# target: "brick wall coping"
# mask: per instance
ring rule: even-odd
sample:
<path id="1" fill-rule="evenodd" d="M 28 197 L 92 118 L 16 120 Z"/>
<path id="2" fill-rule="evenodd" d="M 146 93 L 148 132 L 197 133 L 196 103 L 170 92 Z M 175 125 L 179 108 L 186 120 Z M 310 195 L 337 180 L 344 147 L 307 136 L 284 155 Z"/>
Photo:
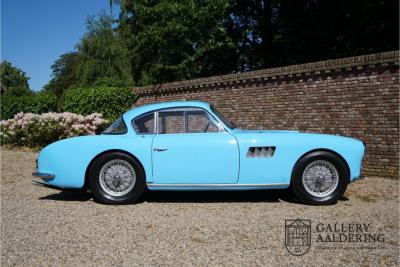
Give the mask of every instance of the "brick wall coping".
<path id="1" fill-rule="evenodd" d="M 390 64 L 399 65 L 399 50 L 391 51 L 373 54 L 321 61 L 309 63 L 253 71 L 209 77 L 152 85 L 133 88 L 139 96 L 151 95 L 157 92 L 179 91 L 184 90 L 197 89 L 205 87 L 212 87 L 224 85 L 230 85 L 256 81 L 264 81 L 280 79 L 287 77 L 300 77 L 314 75 L 328 74 L 332 72 L 350 71 L 354 69 L 363 69 L 365 65 L 370 68 L 377 67 L 381 65 L 386 66 Z"/>

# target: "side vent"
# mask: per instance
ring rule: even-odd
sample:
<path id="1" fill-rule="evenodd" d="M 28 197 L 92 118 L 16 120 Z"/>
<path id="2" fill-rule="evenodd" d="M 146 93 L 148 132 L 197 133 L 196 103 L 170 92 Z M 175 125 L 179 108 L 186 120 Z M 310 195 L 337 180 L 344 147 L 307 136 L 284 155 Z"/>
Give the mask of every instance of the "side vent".
<path id="1" fill-rule="evenodd" d="M 273 156 L 276 148 L 275 146 L 267 146 L 265 147 L 250 147 L 247 153 L 246 157 L 249 158 L 268 158 Z"/>

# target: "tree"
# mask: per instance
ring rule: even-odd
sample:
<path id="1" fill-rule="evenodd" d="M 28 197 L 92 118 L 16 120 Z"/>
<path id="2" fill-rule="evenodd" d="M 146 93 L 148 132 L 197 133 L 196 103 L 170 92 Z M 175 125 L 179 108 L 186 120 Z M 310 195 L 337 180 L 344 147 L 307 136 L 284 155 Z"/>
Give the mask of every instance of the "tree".
<path id="1" fill-rule="evenodd" d="M 279 30 L 282 35 L 283 42 L 276 54 L 280 55 L 281 59 L 277 61 L 276 65 L 284 65 L 295 64 L 332 58 L 338 58 L 398 49 L 399 33 L 399 12 L 399 2 L 395 0 L 384 1 L 368 0 L 341 0 L 337 1 L 321 0 L 316 1 L 310 0 L 291 1 L 287 0 L 279 0 Z"/>
<path id="2" fill-rule="evenodd" d="M 110 86 L 123 87 L 132 85 L 132 78 L 128 55 L 120 40 L 113 29 L 113 21 L 112 17 L 107 15 L 103 12 L 97 17 L 88 17 L 87 22 L 87 31 L 76 46 L 77 51 L 63 54 L 56 60 L 52 66 L 52 78 L 47 85 L 43 86 L 45 90 L 53 92 L 60 97 L 68 88 L 103 86 Z"/>
<path id="3" fill-rule="evenodd" d="M 206 0 L 202 1 L 188 0 L 180 1 L 176 0 L 172 1 L 165 0 L 155 1 L 137 0 L 139 1 L 126 0 L 121 2 L 121 10 L 118 31 L 130 53 L 133 80 L 138 84 L 146 84 L 164 82 L 225 73 L 230 72 L 235 69 L 235 45 L 227 33 L 224 19 L 228 16 L 229 0 Z"/>
<path id="4" fill-rule="evenodd" d="M 78 61 L 76 70 L 79 74 L 79 78 L 78 85 L 82 87 L 89 86 L 127 86 L 132 85 L 132 79 L 128 55 L 119 38 L 116 34 L 113 28 L 113 17 L 106 15 L 104 11 L 97 17 L 89 17 L 87 21 L 87 32 L 77 45 Z"/>
<path id="5" fill-rule="evenodd" d="M 325 0 L 301 0 L 297 1 L 283 0 L 186 0 L 182 1 L 152 0 L 111 0 L 110 3 L 120 4 L 121 11 L 117 28 L 119 35 L 130 52 L 132 75 L 137 84 L 159 83 L 178 80 L 287 65 L 398 49 L 398 15 L 399 2 L 395 0 L 339 0 L 335 1 Z"/>
<path id="6" fill-rule="evenodd" d="M 79 78 L 77 71 L 77 66 L 79 58 L 78 54 L 75 52 L 69 52 L 71 53 L 66 53 L 60 56 L 54 63 L 51 67 L 52 71 L 52 78 L 47 85 L 43 86 L 46 91 L 50 91 L 54 93 L 59 96 L 67 89 L 73 86 L 78 84 Z"/>
<path id="7" fill-rule="evenodd" d="M 18 95 L 24 94 L 30 92 L 28 83 L 29 77 L 27 77 L 25 72 L 18 68 L 14 66 L 8 61 L 3 61 L 0 65 L 1 87 L 1 94 L 8 92 Z"/>
<path id="8" fill-rule="evenodd" d="M 321 0 L 301 0 L 297 1 L 283 0 L 237 0 L 232 2 L 230 15 L 231 25 L 230 33 L 238 48 L 239 63 L 237 70 L 242 71 L 308 62 L 320 60 L 358 55 L 398 49 L 398 1 L 392 0 L 387 1 L 361 0 L 339 1 Z"/>
<path id="9" fill-rule="evenodd" d="M 103 12 L 97 17 L 89 17 L 87 23 L 87 32 L 76 46 L 77 52 L 64 54 L 53 64 L 53 78 L 46 87 L 59 95 L 68 88 L 77 87 L 88 87 L 100 85 L 113 87 L 161 83 L 193 78 L 240 72 L 301 63 L 398 49 L 398 11 L 399 3 L 395 0 L 300 0 L 296 1 L 284 0 L 109 0 L 110 8 L 110 16 Z M 112 13 L 114 3 L 121 6 L 118 20 L 114 19 Z"/>
<path id="10" fill-rule="evenodd" d="M 265 0 L 237 0 L 232 2 L 228 18 L 229 32 L 237 47 L 237 53 L 238 63 L 235 70 L 239 72 L 270 67 L 276 65 L 275 58 L 280 56 L 276 54 L 276 49 L 280 42 L 280 33 L 278 29 L 279 21 L 278 13 L 279 7 L 279 1 Z"/>

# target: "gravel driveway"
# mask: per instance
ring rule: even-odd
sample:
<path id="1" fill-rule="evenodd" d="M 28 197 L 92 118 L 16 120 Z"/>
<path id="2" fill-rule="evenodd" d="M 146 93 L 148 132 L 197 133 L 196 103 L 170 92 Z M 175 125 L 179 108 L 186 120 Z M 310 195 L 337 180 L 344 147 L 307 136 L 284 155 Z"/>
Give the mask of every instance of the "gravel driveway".
<path id="1" fill-rule="evenodd" d="M 290 265 L 294 266 L 313 265 L 399 265 L 399 218 L 398 181 L 379 178 L 367 178 L 350 185 L 345 197 L 335 205 L 316 207 L 299 204 L 284 191 L 228 192 L 147 192 L 140 204 L 123 206 L 106 206 L 94 202 L 90 195 L 73 192 L 63 192 L 31 185 L 32 174 L 36 153 L 3 150 L 1 162 L 1 262 L 3 266 L 91 265 L 124 266 L 140 265 L 219 266 Z M 301 256 L 292 256 L 285 248 L 285 220 L 297 218 L 311 220 L 311 247 L 307 253 Z M 320 230 L 335 226 L 369 224 L 368 234 L 379 234 L 385 240 L 381 242 L 317 242 L 318 234 L 330 234 Z"/>

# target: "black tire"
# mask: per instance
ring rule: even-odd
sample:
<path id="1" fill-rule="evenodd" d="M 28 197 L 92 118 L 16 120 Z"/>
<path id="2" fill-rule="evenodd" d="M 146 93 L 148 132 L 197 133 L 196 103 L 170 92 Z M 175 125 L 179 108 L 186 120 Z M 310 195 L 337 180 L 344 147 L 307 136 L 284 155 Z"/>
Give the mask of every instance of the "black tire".
<path id="1" fill-rule="evenodd" d="M 113 153 L 108 153 L 101 156 L 95 161 L 91 167 L 89 174 L 89 182 L 91 190 L 96 200 L 102 203 L 107 204 L 127 204 L 132 203 L 136 201 L 140 198 L 144 191 L 145 187 L 145 176 L 143 171 L 141 167 L 136 160 L 129 156 L 123 153 L 117 152 L 111 152 Z M 100 173 L 104 165 L 114 160 L 119 160 L 125 162 L 130 165 L 133 169 L 135 173 L 136 179 L 134 183 L 133 188 L 124 194 L 116 196 L 109 193 L 102 187 L 100 180 Z"/>
<path id="2" fill-rule="evenodd" d="M 326 151 L 316 151 L 305 155 L 297 162 L 292 172 L 291 187 L 294 193 L 301 202 L 305 204 L 316 205 L 326 205 L 335 203 L 344 193 L 347 187 L 349 180 L 349 174 L 346 163 L 340 158 L 334 154 Z M 327 162 L 333 165 L 337 172 L 338 176 L 338 182 L 336 188 L 332 187 L 332 192 L 325 196 L 317 196 L 309 193 L 305 187 L 303 180 L 303 174 L 307 167 L 308 166 L 313 163 L 315 164 L 318 162 Z"/>

